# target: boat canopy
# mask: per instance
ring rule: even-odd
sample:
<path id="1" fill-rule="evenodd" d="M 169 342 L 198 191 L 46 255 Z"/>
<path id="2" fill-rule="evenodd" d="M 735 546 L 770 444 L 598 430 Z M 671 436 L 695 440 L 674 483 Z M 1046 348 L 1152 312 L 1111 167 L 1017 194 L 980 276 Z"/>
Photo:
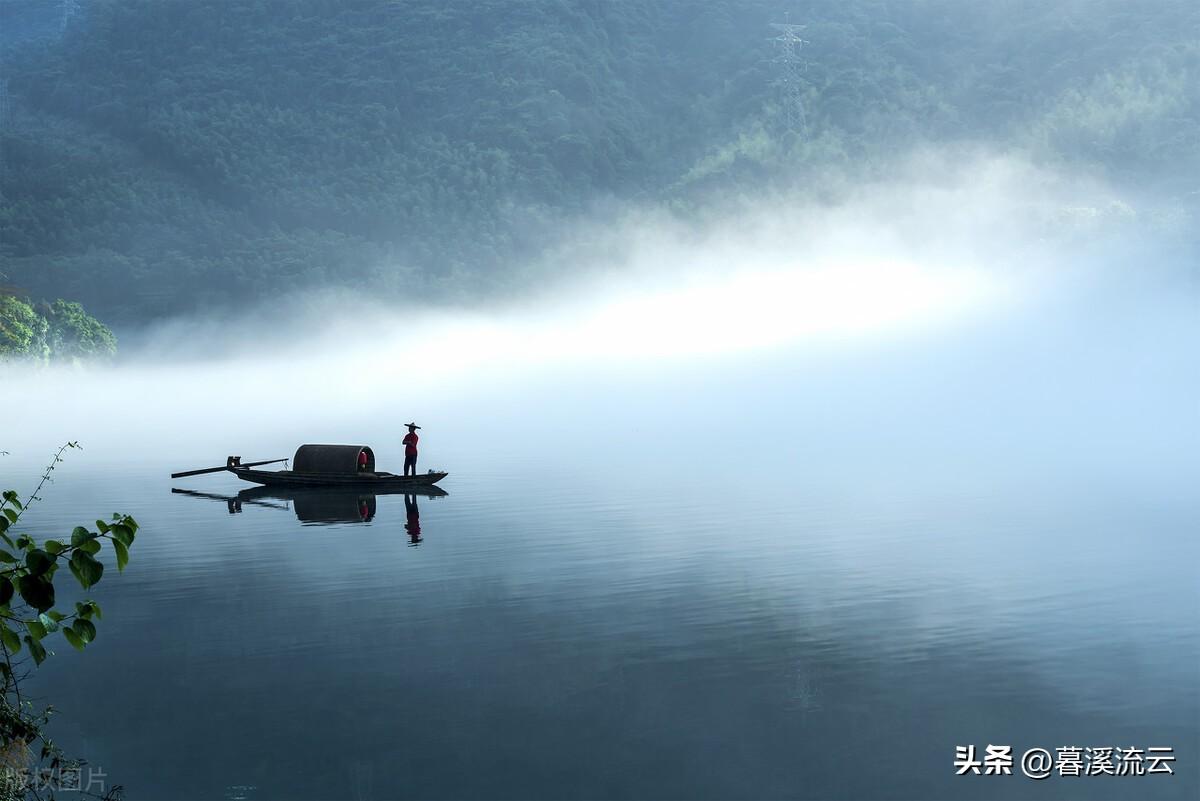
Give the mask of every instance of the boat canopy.
<path id="1" fill-rule="evenodd" d="M 293 472 L 300 473 L 342 474 L 351 475 L 359 473 L 359 454 L 365 452 L 367 459 L 365 472 L 375 472 L 375 458 L 370 446 L 359 445 L 303 444 L 297 449 L 292 464 Z"/>

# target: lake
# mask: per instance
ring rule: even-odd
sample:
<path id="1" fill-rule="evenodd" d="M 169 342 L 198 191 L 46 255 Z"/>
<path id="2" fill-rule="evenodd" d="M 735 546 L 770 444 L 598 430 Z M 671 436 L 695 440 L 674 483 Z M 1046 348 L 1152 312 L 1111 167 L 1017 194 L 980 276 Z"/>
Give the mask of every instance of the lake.
<path id="1" fill-rule="evenodd" d="M 96 470 L 87 452 L 69 455 L 26 527 L 39 534 L 60 532 L 114 508 L 136 515 L 142 527 L 125 574 L 110 572 L 92 594 L 105 609 L 97 641 L 82 655 L 63 644 L 37 675 L 37 689 L 54 701 L 58 738 L 138 799 L 652 798 L 1195 798 L 1200 630 L 1197 617 L 1200 502 L 1183 481 L 1127 491 L 1066 478 L 984 483 L 922 472 L 851 482 L 811 470 L 714 471 L 702 462 L 641 456 L 635 472 L 554 465 L 538 471 L 536 453 L 447 462 L 446 497 L 332 495 L 225 500 L 171 493 L 172 485 L 232 499 L 247 486 L 224 474 L 170 482 L 166 472 L 214 463 L 211 453 L 197 453 L 174 464 L 113 463 Z M 1169 746 L 1178 756 L 1175 775 L 1052 777 L 954 775 L 955 746 L 1009 744 L 1018 755 L 1033 747 Z M 426 432 L 427 453 L 436 454 L 437 432 Z"/>
<path id="2" fill-rule="evenodd" d="M 97 641 L 80 655 L 61 642 L 29 688 L 57 707 L 57 739 L 137 799 L 403 799 L 414 798 L 1193 799 L 1200 796 L 1200 567 L 1195 348 L 1200 339 L 1192 295 L 1109 293 L 1134 300 L 1100 306 L 1097 293 L 1067 292 L 1072 300 L 937 331 L 688 360 L 621 358 L 529 366 L 494 355 L 451 376 L 418 341 L 384 351 L 246 355 L 237 361 L 22 374 L 0 386 L 0 406 L 9 414 L 3 484 L 28 492 L 56 442 L 81 439 L 22 523 L 32 534 L 58 536 L 114 510 L 133 514 L 142 525 L 125 573 L 110 570 L 92 595 L 104 608 Z M 243 494 L 236 478 L 221 474 L 169 481 L 169 472 L 221 464 L 229 453 L 250 460 L 289 456 L 302 441 L 371 444 L 383 469 L 399 470 L 404 421 L 423 424 L 421 468 L 447 468 L 444 497 Z M 1173 774 L 1026 777 L 1019 762 L 1030 749 L 1174 748 Z M 956 775 L 957 748 L 1011 746 L 1014 775 Z"/>

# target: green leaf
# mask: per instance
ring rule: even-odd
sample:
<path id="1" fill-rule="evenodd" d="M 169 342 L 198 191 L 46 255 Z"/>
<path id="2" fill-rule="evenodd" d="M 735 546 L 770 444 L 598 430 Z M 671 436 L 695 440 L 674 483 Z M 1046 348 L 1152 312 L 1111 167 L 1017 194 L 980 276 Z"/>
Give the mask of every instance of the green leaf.
<path id="1" fill-rule="evenodd" d="M 77 618 L 84 619 L 89 619 L 93 617 L 100 618 L 100 609 L 97 603 L 91 600 L 84 601 L 75 603 L 75 614 Z"/>
<path id="2" fill-rule="evenodd" d="M 21 646 L 21 641 L 17 634 L 5 624 L 0 624 L 0 638 L 10 655 L 19 653 Z"/>
<path id="3" fill-rule="evenodd" d="M 96 539 L 92 539 L 85 542 L 79 546 L 79 550 L 93 556 L 100 551 L 102 547 L 100 541 Z"/>
<path id="4" fill-rule="evenodd" d="M 29 634 L 35 641 L 39 641 L 45 637 L 47 633 L 46 629 L 40 621 L 35 620 L 33 621 L 27 621 L 24 623 Z"/>
<path id="5" fill-rule="evenodd" d="M 64 544 L 56 540 L 51 539 L 46 541 L 43 545 L 43 549 L 48 553 L 52 555 L 56 555 L 62 552 L 66 547 Z"/>
<path id="6" fill-rule="evenodd" d="M 76 620 L 72 627 L 85 644 L 94 641 L 97 632 L 93 623 L 88 620 Z"/>
<path id="7" fill-rule="evenodd" d="M 116 563 L 119 571 L 122 571 L 128 562 L 129 558 L 128 548 L 123 542 L 117 539 L 112 539 L 112 545 L 116 555 Z"/>
<path id="8" fill-rule="evenodd" d="M 3 510 L 3 514 L 11 523 L 15 523 L 19 517 L 19 513 L 13 509 L 9 508 Z"/>
<path id="9" fill-rule="evenodd" d="M 76 616 L 80 618 L 87 618 L 91 616 L 91 611 L 89 607 L 90 602 L 76 602 L 75 604 Z"/>
<path id="10" fill-rule="evenodd" d="M 123 524 L 119 524 L 112 527 L 111 532 L 112 536 L 115 540 L 119 541 L 127 547 L 131 545 L 134 539 L 134 530 L 127 525 Z"/>
<path id="11" fill-rule="evenodd" d="M 60 622 L 66 618 L 66 616 L 59 612 L 51 610 L 46 615 L 50 620 L 56 624 Z"/>
<path id="12" fill-rule="evenodd" d="M 94 539 L 95 535 L 84 527 L 78 526 L 73 529 L 71 537 L 71 545 L 74 547 L 78 547 L 90 539 Z"/>
<path id="13" fill-rule="evenodd" d="M 89 588 L 100 581 L 104 568 L 103 564 L 94 559 L 92 555 L 82 550 L 76 550 L 71 557 L 69 564 L 71 570 L 84 589 Z"/>
<path id="14" fill-rule="evenodd" d="M 62 628 L 63 635 L 71 646 L 78 650 L 83 650 L 85 646 L 84 642 L 76 632 L 69 626 Z"/>
<path id="15" fill-rule="evenodd" d="M 26 636 L 23 641 L 29 646 L 30 652 L 34 659 L 36 664 L 40 665 L 46 657 L 46 652 L 44 648 L 40 643 L 28 636 Z"/>
<path id="16" fill-rule="evenodd" d="M 3 532 L 7 531 L 11 524 L 9 520 L 5 517 L 0 516 L 0 532 Z"/>
<path id="17" fill-rule="evenodd" d="M 40 612 L 48 610 L 54 606 L 55 593 L 53 584 L 39 577 L 31 575 L 23 575 L 18 580 L 17 588 L 23 600 L 30 606 Z"/>
<path id="18" fill-rule="evenodd" d="M 95 521 L 98 531 L 103 534 L 107 534 L 110 530 L 110 525 L 104 521 L 99 519 Z"/>
<path id="19" fill-rule="evenodd" d="M 27 535 L 23 534 L 17 536 L 14 546 L 20 550 L 27 550 L 34 546 L 33 540 Z"/>
<path id="20" fill-rule="evenodd" d="M 40 576 L 48 571 L 54 561 L 53 557 L 45 551 L 40 549 L 35 549 L 28 552 L 25 559 L 26 565 L 30 573 L 36 576 Z"/>
<path id="21" fill-rule="evenodd" d="M 57 613 L 51 612 L 50 614 L 44 613 L 39 614 L 39 621 L 47 632 L 50 633 L 57 631 L 59 627 L 58 623 L 54 616 Z M 58 614 L 58 619 L 61 620 L 62 616 Z"/>
<path id="22" fill-rule="evenodd" d="M 14 555 L 9 552 L 5 550 L 0 549 L 0 562 L 9 563 L 16 563 L 18 560 Z"/>
<path id="23" fill-rule="evenodd" d="M 7 606 L 11 600 L 14 594 L 14 587 L 11 581 L 6 577 L 0 580 L 0 606 Z"/>
<path id="24" fill-rule="evenodd" d="M 20 509 L 19 497 L 16 491 L 12 490 L 5 490 L 2 496 L 5 502 L 15 505 Z"/>

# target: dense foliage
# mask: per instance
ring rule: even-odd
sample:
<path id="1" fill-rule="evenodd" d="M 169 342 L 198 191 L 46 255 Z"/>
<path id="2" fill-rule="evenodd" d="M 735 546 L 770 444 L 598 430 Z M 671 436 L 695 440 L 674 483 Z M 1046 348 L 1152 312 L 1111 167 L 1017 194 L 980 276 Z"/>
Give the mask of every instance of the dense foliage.
<path id="1" fill-rule="evenodd" d="M 37 314 L 29 303 L 11 296 L 0 295 L 0 358 L 27 357 L 44 360 L 48 355 L 47 335 L 49 326 L 45 318 Z"/>
<path id="2" fill-rule="evenodd" d="M 1021 148 L 1040 158 L 1080 163 L 1129 183 L 1155 182 L 1182 196 L 1200 167 L 1200 6 L 1191 0 L 966 3 L 958 0 L 818 0 L 793 9 L 792 21 L 807 23 L 806 130 L 784 128 L 768 22 L 781 20 L 790 4 L 755 0 L 474 0 L 249 1 L 89 0 L 69 19 L 58 3 L 0 0 L 10 112 L 0 132 L 5 169 L 0 187 L 0 268 L 30 295 L 77 297 L 107 320 L 121 322 L 265 297 L 278 290 L 334 283 L 422 295 L 472 295 L 515 281 L 511 266 L 545 249 L 557 222 L 605 198 L 659 198 L 685 205 L 820 167 L 868 169 L 922 141 L 983 140 Z"/>
<path id="3" fill-rule="evenodd" d="M 116 338 L 108 328 L 87 313 L 80 304 L 59 299 L 51 303 L 34 304 L 11 295 L 0 294 L 0 361 L 16 359 L 41 362 L 79 361 L 110 358 L 116 354 Z"/>

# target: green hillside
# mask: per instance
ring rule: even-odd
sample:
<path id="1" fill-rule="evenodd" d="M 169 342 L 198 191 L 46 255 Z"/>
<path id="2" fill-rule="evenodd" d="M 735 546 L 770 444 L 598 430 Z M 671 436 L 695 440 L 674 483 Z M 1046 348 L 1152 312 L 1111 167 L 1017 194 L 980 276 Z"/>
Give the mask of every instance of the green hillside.
<path id="1" fill-rule="evenodd" d="M 956 0 L 779 2 L 603 0 L 360 0 L 239 1 L 90 0 L 64 21 L 57 3 L 0 0 L 8 111 L 0 131 L 0 275 L 31 296 L 77 299 L 106 322 L 128 325 L 158 316 L 261 300 L 284 289 L 333 284 L 426 298 L 469 298 L 520 287 L 517 265 L 552 244 L 557 223 L 610 200 L 665 199 L 688 203 L 830 165 L 870 170 L 921 141 L 984 141 L 1029 150 L 1036 157 L 1086 165 L 1116 180 L 1185 196 L 1200 173 L 1200 10 L 1192 0 L 962 3 Z M 799 135 L 782 125 L 769 25 L 791 7 L 791 21 L 809 24 L 804 92 L 809 127 Z"/>

